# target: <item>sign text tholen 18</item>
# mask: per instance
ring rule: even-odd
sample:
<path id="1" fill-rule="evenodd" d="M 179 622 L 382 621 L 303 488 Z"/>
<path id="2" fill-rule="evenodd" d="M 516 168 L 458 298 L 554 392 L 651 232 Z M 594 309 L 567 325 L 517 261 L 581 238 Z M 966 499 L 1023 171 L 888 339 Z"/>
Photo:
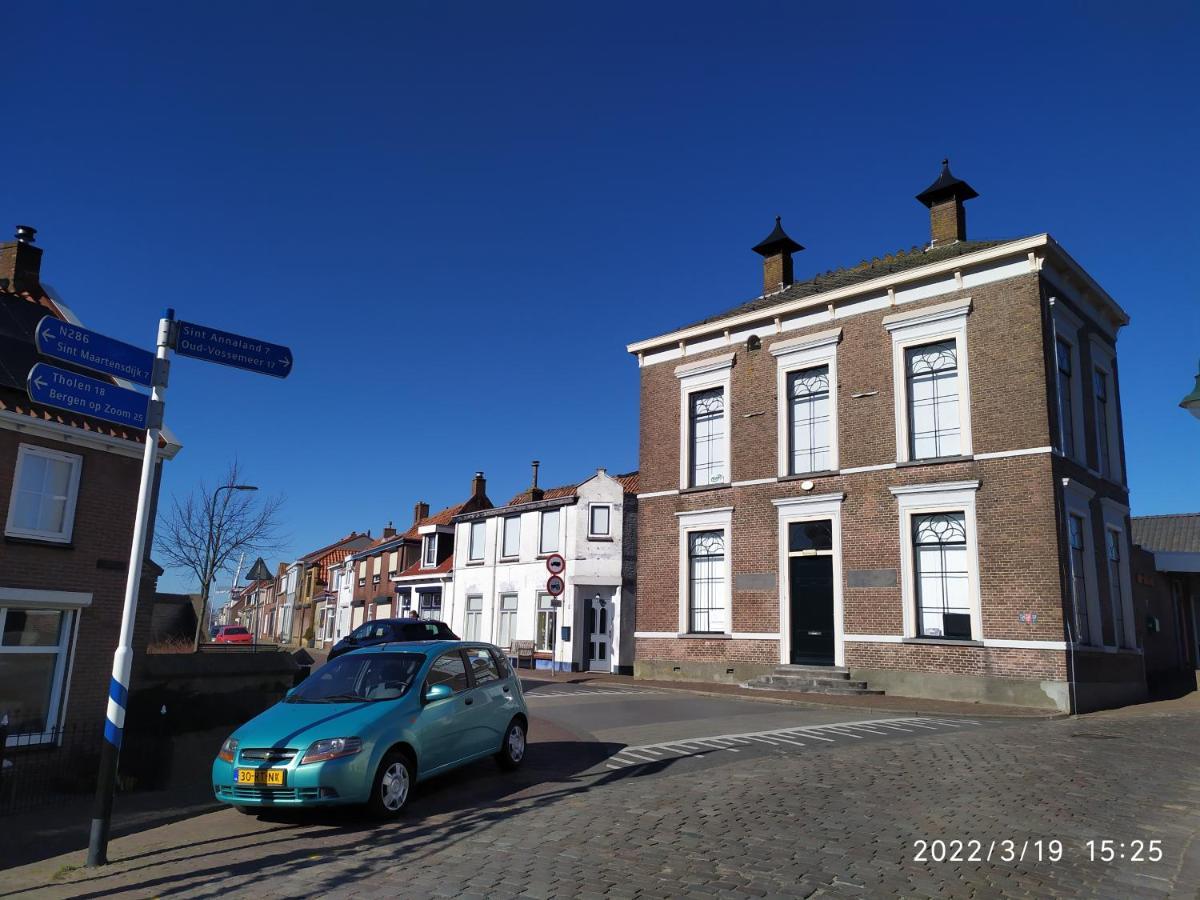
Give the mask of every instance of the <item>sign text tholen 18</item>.
<path id="1" fill-rule="evenodd" d="M 27 376 L 27 392 L 32 402 L 77 412 L 84 415 L 139 430 L 147 428 L 148 396 L 104 381 L 43 363 L 36 363 Z"/>

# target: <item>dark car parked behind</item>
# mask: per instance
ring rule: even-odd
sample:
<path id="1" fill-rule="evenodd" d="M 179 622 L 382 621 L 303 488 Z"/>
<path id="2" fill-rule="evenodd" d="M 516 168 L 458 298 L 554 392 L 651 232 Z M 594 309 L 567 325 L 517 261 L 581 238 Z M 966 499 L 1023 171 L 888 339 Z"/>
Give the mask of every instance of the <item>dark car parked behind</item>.
<path id="1" fill-rule="evenodd" d="M 330 649 L 327 659 L 331 660 L 343 654 L 356 649 L 392 642 L 402 642 L 440 640 L 459 640 L 458 636 L 450 630 L 444 622 L 433 620 L 425 620 L 414 618 L 398 618 L 396 619 L 380 619 L 365 623 L 354 630 Z"/>

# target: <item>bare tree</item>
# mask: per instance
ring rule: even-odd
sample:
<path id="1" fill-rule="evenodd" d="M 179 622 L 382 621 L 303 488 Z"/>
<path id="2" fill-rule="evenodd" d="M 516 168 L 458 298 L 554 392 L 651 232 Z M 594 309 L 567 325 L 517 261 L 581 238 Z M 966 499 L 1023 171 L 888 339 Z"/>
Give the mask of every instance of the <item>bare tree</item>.
<path id="1" fill-rule="evenodd" d="M 155 543 L 163 560 L 169 567 L 191 571 L 200 582 L 202 602 L 193 648 L 198 648 L 207 620 L 211 587 L 218 574 L 225 570 L 234 556 L 243 552 L 249 555 L 268 555 L 281 549 L 284 543 L 279 516 L 283 503 L 282 496 L 260 497 L 255 486 L 243 483 L 243 474 L 236 459 L 221 480 L 213 486 L 202 482 L 185 496 L 173 497 L 171 510 L 160 524 Z"/>

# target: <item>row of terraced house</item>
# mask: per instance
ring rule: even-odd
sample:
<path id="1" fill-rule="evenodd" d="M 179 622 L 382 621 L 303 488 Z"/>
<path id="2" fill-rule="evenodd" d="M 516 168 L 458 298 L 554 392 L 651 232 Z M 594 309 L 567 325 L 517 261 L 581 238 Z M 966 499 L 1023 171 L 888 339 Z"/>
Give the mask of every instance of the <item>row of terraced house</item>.
<path id="1" fill-rule="evenodd" d="M 803 250 L 780 223 L 753 250 L 762 257 L 762 293 L 723 312 L 629 345 L 641 376 L 639 473 L 542 491 L 535 487 L 494 508 L 478 475 L 466 502 L 431 515 L 419 504 L 407 531 L 352 535 L 279 571 L 264 627 L 327 644 L 385 615 L 411 615 L 444 619 L 460 634 L 501 644 L 532 640 L 541 663 L 637 673 L 643 677 L 738 681 L 765 686 L 865 690 L 1056 709 L 1086 709 L 1137 701 L 1157 679 L 1192 676 L 1197 660 L 1200 534 L 1191 517 L 1170 517 L 1168 525 L 1131 519 L 1120 400 L 1117 336 L 1130 320 L 1123 309 L 1054 238 L 1043 232 L 1006 240 L 968 238 L 965 204 L 978 195 L 946 165 L 917 199 L 929 212 L 929 237 L 919 246 L 805 280 L 794 278 L 794 255 Z M 571 583 L 561 602 L 545 593 L 544 558 L 561 551 Z"/>

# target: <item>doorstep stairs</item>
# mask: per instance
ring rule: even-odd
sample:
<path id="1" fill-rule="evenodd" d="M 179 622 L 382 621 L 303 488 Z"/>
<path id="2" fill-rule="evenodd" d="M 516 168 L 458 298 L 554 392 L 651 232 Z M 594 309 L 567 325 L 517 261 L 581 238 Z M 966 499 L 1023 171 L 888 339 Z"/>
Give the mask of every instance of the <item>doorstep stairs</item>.
<path id="1" fill-rule="evenodd" d="M 843 667 L 789 664 L 776 666 L 772 674 L 759 676 L 744 683 L 743 686 L 750 689 L 846 695 L 884 695 L 884 690 L 870 688 L 866 681 L 850 681 L 849 670 Z"/>

